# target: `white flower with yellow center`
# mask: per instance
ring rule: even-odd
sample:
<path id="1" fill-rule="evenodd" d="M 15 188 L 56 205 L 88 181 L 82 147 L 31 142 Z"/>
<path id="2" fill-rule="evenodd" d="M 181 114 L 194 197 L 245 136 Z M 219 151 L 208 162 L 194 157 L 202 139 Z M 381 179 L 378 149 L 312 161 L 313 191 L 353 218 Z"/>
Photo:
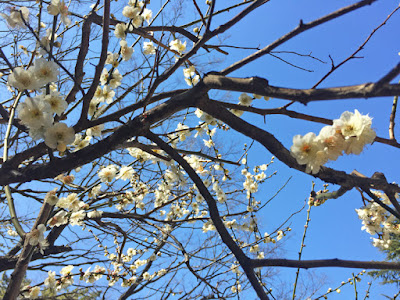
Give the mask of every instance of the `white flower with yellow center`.
<path id="1" fill-rule="evenodd" d="M 21 91 L 26 90 L 37 89 L 41 86 L 37 79 L 35 78 L 34 74 L 31 69 L 25 70 L 24 68 L 20 67 L 15 67 L 11 73 L 8 77 L 8 84 L 13 87 L 16 88 Z"/>
<path id="2" fill-rule="evenodd" d="M 57 123 L 51 127 L 46 130 L 45 135 L 45 142 L 47 146 L 53 149 L 57 149 L 58 151 L 63 152 L 66 150 L 67 145 L 71 144 L 74 142 L 75 136 L 75 132 L 73 128 L 72 127 L 68 127 L 65 123 Z"/>
<path id="3" fill-rule="evenodd" d="M 101 181 L 104 182 L 111 182 L 116 176 L 118 171 L 118 167 L 115 165 L 110 165 L 106 167 L 105 167 L 99 171 L 98 175 Z"/>
<path id="4" fill-rule="evenodd" d="M 58 15 L 59 13 L 61 16 L 61 21 L 65 24 L 63 25 L 68 26 L 71 24 L 71 20 L 68 17 L 69 11 L 68 13 L 68 8 L 66 5 L 64 0 L 60 1 L 61 0 L 52 0 L 50 5 L 47 7 L 48 13 L 54 16 Z"/>
<path id="5" fill-rule="evenodd" d="M 291 154 L 296 160 L 298 164 L 302 165 L 306 165 L 306 172 L 309 173 L 315 174 L 319 172 L 321 166 L 326 163 L 328 159 L 325 153 L 322 145 L 317 139 L 314 133 L 310 132 L 304 136 L 298 135 L 294 136 L 293 140 L 293 144 L 290 149 Z"/>
<path id="6" fill-rule="evenodd" d="M 36 59 L 32 68 L 33 73 L 36 79 L 41 86 L 48 84 L 48 83 L 57 81 L 57 78 L 59 74 L 59 70 L 58 66 L 55 62 L 51 61 L 48 61 L 42 57 L 37 59 Z"/>
<path id="7" fill-rule="evenodd" d="M 174 50 L 181 54 L 186 50 L 186 40 L 183 44 L 179 39 L 172 40 L 169 44 L 171 50 Z"/>
<path id="8" fill-rule="evenodd" d="M 143 54 L 148 55 L 154 54 L 156 53 L 156 49 L 153 43 L 154 42 L 144 42 L 143 45 Z"/>
<path id="9" fill-rule="evenodd" d="M 50 106 L 51 110 L 51 112 L 57 114 L 59 117 L 63 113 L 68 106 L 68 104 L 64 99 L 64 98 L 59 92 L 55 91 L 50 91 L 50 94 L 44 96 L 44 101 L 48 102 Z"/>
<path id="10" fill-rule="evenodd" d="M 121 40 L 120 43 L 121 50 L 120 48 L 121 55 L 124 61 L 128 61 L 131 57 L 134 51 L 134 49 L 133 48 L 128 46 L 127 42 L 125 40 Z"/>
<path id="11" fill-rule="evenodd" d="M 43 127 L 47 128 L 51 126 L 53 122 L 53 117 L 52 117 L 50 105 L 46 101 L 41 101 L 41 97 L 35 97 L 34 99 L 30 98 L 26 98 L 26 100 L 18 105 L 17 109 L 18 115 L 21 121 L 21 123 L 27 126 L 31 129 L 39 129 Z"/>

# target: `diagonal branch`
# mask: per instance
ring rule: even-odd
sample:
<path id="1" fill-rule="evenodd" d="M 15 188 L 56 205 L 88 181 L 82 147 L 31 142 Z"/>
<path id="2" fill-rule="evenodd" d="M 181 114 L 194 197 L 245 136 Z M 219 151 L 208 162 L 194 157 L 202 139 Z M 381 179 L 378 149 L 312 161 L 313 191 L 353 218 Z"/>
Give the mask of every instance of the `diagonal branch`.
<path id="1" fill-rule="evenodd" d="M 270 53 L 270 51 L 276 48 L 301 33 L 337 18 L 362 7 L 368 5 L 369 5 L 378 0 L 363 0 L 349 6 L 345 7 L 323 17 L 313 21 L 309 23 L 304 23 L 301 19 L 299 25 L 293 30 L 285 35 L 284 35 L 274 42 L 264 48 L 233 64 L 219 73 L 222 75 L 226 75 L 235 71 L 247 64 L 266 54 Z"/>
<path id="2" fill-rule="evenodd" d="M 374 261 L 362 261 L 348 260 L 334 259 L 312 260 L 306 260 L 298 261 L 300 260 L 278 259 L 251 259 L 251 265 L 253 268 L 264 267 L 269 267 L 276 266 L 294 268 L 305 268 L 303 269 L 326 267 L 356 268 L 369 269 L 381 269 L 396 270 L 400 270 L 400 263 L 396 262 Z"/>

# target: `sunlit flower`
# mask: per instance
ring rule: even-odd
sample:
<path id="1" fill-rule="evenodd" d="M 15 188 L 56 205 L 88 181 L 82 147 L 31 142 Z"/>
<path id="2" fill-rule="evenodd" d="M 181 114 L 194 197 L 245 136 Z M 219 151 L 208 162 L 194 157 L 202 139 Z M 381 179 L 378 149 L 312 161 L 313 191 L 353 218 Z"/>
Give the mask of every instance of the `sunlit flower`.
<path id="1" fill-rule="evenodd" d="M 85 217 L 86 213 L 82 210 L 79 210 L 81 211 L 73 212 L 70 217 L 69 222 L 72 226 L 79 225 L 77 226 L 81 226 L 85 223 L 83 221 Z"/>
<path id="2" fill-rule="evenodd" d="M 88 211 L 87 216 L 90 218 L 100 218 L 102 216 L 103 212 L 103 211 L 94 210 L 89 212 Z"/>
<path id="3" fill-rule="evenodd" d="M 32 68 L 33 73 L 36 79 L 41 86 L 42 86 L 50 82 L 58 81 L 57 80 L 57 78 L 59 74 L 59 70 L 58 66 L 55 62 L 51 61 L 48 61 L 42 57 L 36 59 Z"/>
<path id="4" fill-rule="evenodd" d="M 107 57 L 105 63 L 107 64 L 111 64 L 114 68 L 118 67 L 119 63 L 118 61 L 119 55 L 120 54 L 116 53 L 108 52 Z"/>
<path id="5" fill-rule="evenodd" d="M 116 175 L 116 179 L 129 180 L 130 180 L 135 172 L 133 168 L 130 166 L 122 166 L 119 171 L 119 173 L 117 177 Z"/>
<path id="6" fill-rule="evenodd" d="M 181 55 L 186 49 L 186 40 L 183 44 L 179 39 L 175 39 L 169 43 L 169 45 L 171 49 L 176 51 L 180 53 Z"/>
<path id="7" fill-rule="evenodd" d="M 116 176 L 118 171 L 118 167 L 114 165 L 107 165 L 109 166 L 105 167 L 99 171 L 98 175 L 101 181 L 104 182 L 111 182 Z"/>
<path id="8" fill-rule="evenodd" d="M 154 54 L 156 53 L 156 49 L 154 45 L 153 46 L 153 42 L 144 42 L 143 45 L 143 53 L 146 55 Z"/>
<path id="9" fill-rule="evenodd" d="M 101 134 L 104 128 L 104 124 L 100 124 L 98 125 L 97 125 L 86 130 L 86 135 L 89 136 L 101 136 Z"/>
<path id="10" fill-rule="evenodd" d="M 24 68 L 20 67 L 15 67 L 11 73 L 8 77 L 8 84 L 16 88 L 21 91 L 26 90 L 37 89 L 41 87 L 40 83 L 35 77 L 31 69 L 25 70 Z"/>
<path id="11" fill-rule="evenodd" d="M 59 92 L 55 91 L 50 91 L 50 94 L 44 96 L 44 101 L 48 102 L 50 106 L 51 110 L 52 113 L 56 113 L 59 117 L 63 113 L 68 106 L 68 104 L 64 99 L 64 98 Z"/>
<path id="12" fill-rule="evenodd" d="M 54 271 L 48 271 L 48 276 L 45 280 L 44 283 L 47 287 L 52 288 L 54 288 L 56 284 L 56 280 L 55 278 L 56 272 Z"/>
<path id="13" fill-rule="evenodd" d="M 67 145 L 68 145 L 74 142 L 75 136 L 75 132 L 73 128 L 72 127 L 68 127 L 65 123 L 59 123 L 55 124 L 51 127 L 46 130 L 45 135 L 45 142 L 47 146 L 53 149 L 57 149 L 58 151 L 63 152 L 66 150 Z"/>
<path id="14" fill-rule="evenodd" d="M 127 27 L 125 23 L 119 23 L 115 26 L 114 33 L 114 34 L 117 38 L 124 39 L 126 38 L 126 33 Z"/>
<path id="15" fill-rule="evenodd" d="M 44 233 L 46 230 L 46 226 L 43 224 L 39 224 L 36 229 L 32 230 L 30 237 L 29 242 L 30 245 L 35 246 L 39 244 L 39 243 L 43 243 L 45 239 L 44 238 Z"/>
<path id="16" fill-rule="evenodd" d="M 2 13 L 0 13 L 0 17 L 1 16 L 7 21 L 8 25 L 12 28 L 24 28 L 25 26 L 23 19 L 28 23 L 29 21 L 29 9 L 26 7 L 20 7 L 18 11 L 15 7 L 12 7 L 9 15 Z M 22 13 L 22 17 L 21 19 L 21 15 Z"/>
<path id="17" fill-rule="evenodd" d="M 365 145 L 373 142 L 376 136 L 375 131 L 371 128 L 372 120 L 368 115 L 361 115 L 357 109 L 354 113 L 347 111 L 341 115 L 340 119 L 334 120 L 333 125 L 336 131 L 340 131 L 344 138 L 345 139 L 346 147 L 344 150 L 347 155 L 352 153 L 357 154 L 361 153 Z"/>
<path id="18" fill-rule="evenodd" d="M 123 15 L 128 18 L 132 20 L 131 21 L 130 23 L 136 28 L 140 27 L 143 21 L 143 17 L 141 14 L 140 16 L 141 8 L 137 7 L 127 6 L 125 6 L 122 12 Z"/>
<path id="19" fill-rule="evenodd" d="M 53 206 L 57 204 L 58 200 L 59 200 L 56 194 L 57 190 L 57 188 L 56 188 L 52 190 L 47 193 L 46 192 L 45 200 L 44 198 L 45 202 L 46 202 Z"/>
<path id="20" fill-rule="evenodd" d="M 321 166 L 327 162 L 327 158 L 324 151 L 321 143 L 317 139 L 314 133 L 310 132 L 305 135 L 306 136 L 296 135 L 293 139 L 293 144 L 290 149 L 291 155 L 296 159 L 298 164 L 306 165 L 306 172 L 309 173 L 315 174 L 319 172 Z"/>
<path id="21" fill-rule="evenodd" d="M 143 19 L 147 21 L 148 24 L 150 24 L 150 20 L 152 17 L 152 11 L 149 9 L 145 8 L 142 13 L 142 15 Z"/>
<path id="22" fill-rule="evenodd" d="M 63 25 L 68 26 L 71 24 L 71 20 L 68 17 L 69 11 L 68 13 L 68 8 L 66 5 L 64 0 L 60 1 L 61 0 L 52 0 L 50 5 L 47 8 L 48 13 L 54 16 L 58 15 L 59 13 L 61 16 L 61 21 L 65 24 Z"/>
<path id="23" fill-rule="evenodd" d="M 128 61 L 131 57 L 134 51 L 134 49 L 133 48 L 128 46 L 126 41 L 125 40 L 121 40 L 120 43 L 121 51 L 120 49 L 121 55 L 124 61 Z"/>
<path id="24" fill-rule="evenodd" d="M 68 222 L 67 212 L 63 210 L 61 210 L 48 221 L 47 225 L 51 227 L 55 227 L 54 226 L 58 227 L 62 225 L 67 224 Z"/>
<path id="25" fill-rule="evenodd" d="M 68 276 L 70 275 L 72 270 L 74 267 L 73 265 L 69 265 L 61 269 L 60 274 L 62 274 L 64 276 Z"/>
<path id="26" fill-rule="evenodd" d="M 345 147 L 345 141 L 342 135 L 335 130 L 332 126 L 326 126 L 321 129 L 321 130 L 317 138 L 317 140 L 321 142 L 323 147 L 324 147 L 324 151 L 326 155 L 329 160 L 335 160 L 340 156 L 341 156 Z"/>
<path id="27" fill-rule="evenodd" d="M 50 112 L 51 110 L 50 105 L 46 102 L 40 100 L 40 97 L 35 97 L 34 99 L 30 98 L 26 98 L 26 100 L 18 105 L 17 108 L 18 115 L 22 123 L 30 128 L 38 128 L 38 129 L 43 127 L 47 128 L 51 126 L 53 122 L 53 118 Z"/>
<path id="28" fill-rule="evenodd" d="M 239 104 L 240 104 L 244 106 L 250 106 L 253 100 L 250 96 L 245 93 L 242 93 L 239 97 Z"/>
<path id="29" fill-rule="evenodd" d="M 40 291 L 40 287 L 38 286 L 34 286 L 36 287 L 32 287 L 29 291 L 29 299 L 37 299 L 39 296 Z"/>
<path id="30" fill-rule="evenodd" d="M 102 97 L 103 101 L 104 101 L 108 104 L 112 103 L 113 99 L 113 98 L 115 95 L 115 91 L 112 90 L 109 85 L 105 85 L 103 88 L 102 93 Z M 114 70 L 113 75 L 116 71 L 118 70 Z M 110 84 L 111 86 L 111 82 L 110 80 Z"/>

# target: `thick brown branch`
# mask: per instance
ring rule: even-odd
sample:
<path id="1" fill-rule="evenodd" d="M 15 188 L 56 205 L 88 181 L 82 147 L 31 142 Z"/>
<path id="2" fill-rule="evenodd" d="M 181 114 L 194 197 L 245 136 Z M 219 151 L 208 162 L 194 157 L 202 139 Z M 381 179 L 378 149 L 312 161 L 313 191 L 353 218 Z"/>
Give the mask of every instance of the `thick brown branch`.
<path id="1" fill-rule="evenodd" d="M 380 90 L 374 90 L 374 83 L 366 83 L 358 85 L 318 89 L 295 89 L 278 87 L 269 85 L 268 80 L 259 77 L 241 78 L 226 77 L 224 76 L 212 74 L 207 74 L 204 79 L 205 85 L 210 89 L 225 90 L 252 93 L 275 98 L 291 100 L 305 104 L 314 101 L 320 101 L 346 99 L 361 98 L 367 98 L 400 95 L 400 85 L 398 84 L 385 85 Z"/>
<path id="2" fill-rule="evenodd" d="M 269 267 L 276 266 L 294 268 L 302 268 L 306 269 L 310 268 L 331 267 L 351 268 L 374 269 L 379 269 L 400 270 L 400 263 L 396 262 L 369 261 L 361 261 L 347 260 L 335 259 L 313 260 L 306 260 L 298 261 L 300 260 L 278 259 L 252 259 L 251 264 L 253 268 L 264 267 Z"/>

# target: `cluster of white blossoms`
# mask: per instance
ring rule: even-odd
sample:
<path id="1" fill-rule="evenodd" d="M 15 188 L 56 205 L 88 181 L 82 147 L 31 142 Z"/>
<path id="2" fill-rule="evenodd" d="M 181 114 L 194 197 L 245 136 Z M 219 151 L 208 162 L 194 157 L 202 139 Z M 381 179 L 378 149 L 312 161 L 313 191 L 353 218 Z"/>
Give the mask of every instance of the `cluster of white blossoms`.
<path id="1" fill-rule="evenodd" d="M 183 71 L 183 73 L 185 78 L 185 82 L 190 86 L 194 86 L 195 85 L 199 82 L 200 78 L 200 77 L 196 72 L 194 65 L 192 65 L 188 68 L 184 68 Z"/>
<path id="2" fill-rule="evenodd" d="M 400 225 L 397 218 L 376 202 L 371 202 L 366 206 L 356 210 L 357 213 L 363 224 L 362 229 L 369 233 L 371 235 L 377 235 L 377 238 L 372 238 L 374 246 L 379 248 L 383 250 L 388 249 L 393 238 L 393 234 L 400 235 Z M 375 191 L 373 192 L 385 205 L 391 205 L 389 198 L 384 194 L 380 192 Z M 396 198 L 399 198 L 398 194 L 396 194 Z"/>
<path id="3" fill-rule="evenodd" d="M 35 96 L 26 98 L 24 102 L 20 103 L 17 107 L 18 116 L 22 124 L 29 128 L 29 135 L 34 139 L 43 139 L 48 147 L 55 149 L 61 152 L 65 151 L 68 144 L 70 144 L 74 141 L 75 135 L 74 129 L 61 122 L 54 122 L 54 114 L 61 116 L 69 104 L 64 100 L 64 96 L 55 90 L 52 85 L 48 94 L 45 90 Z M 59 73 L 58 65 L 41 57 L 36 59 L 31 67 L 26 70 L 21 67 L 14 68 L 12 72 L 8 77 L 8 84 L 22 92 L 25 90 L 37 90 L 50 83 L 56 81 Z"/>
<path id="4" fill-rule="evenodd" d="M 376 136 L 375 131 L 371 128 L 372 120 L 368 115 L 361 115 L 356 109 L 354 113 L 346 111 L 341 115 L 340 119 L 333 120 L 333 126 L 324 126 L 317 137 L 312 131 L 303 136 L 299 135 L 294 136 L 293 140 L 293 144 L 290 149 L 291 155 L 296 159 L 298 164 L 306 165 L 306 172 L 314 174 L 318 173 L 321 166 L 331 160 L 335 160 L 344 153 L 347 154 L 359 154 L 363 151 L 364 146 L 373 142 Z"/>
<path id="5" fill-rule="evenodd" d="M 118 23 L 115 27 L 114 33 L 117 38 L 125 39 L 127 32 L 139 27 L 142 25 L 145 20 L 149 24 L 152 17 L 152 10 L 145 8 L 143 8 L 144 4 L 142 1 L 130 0 L 127 6 L 124 7 L 122 12 L 123 16 L 129 19 L 129 23 Z"/>

